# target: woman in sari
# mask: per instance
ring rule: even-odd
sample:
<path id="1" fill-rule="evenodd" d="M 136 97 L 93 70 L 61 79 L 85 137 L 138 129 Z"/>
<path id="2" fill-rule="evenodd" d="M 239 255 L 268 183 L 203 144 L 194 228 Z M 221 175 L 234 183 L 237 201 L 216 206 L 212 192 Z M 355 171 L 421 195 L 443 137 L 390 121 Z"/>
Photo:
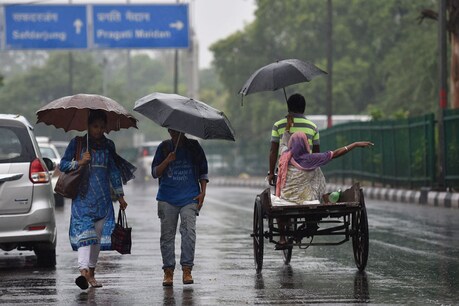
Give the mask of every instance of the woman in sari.
<path id="1" fill-rule="evenodd" d="M 276 196 L 288 201 L 298 204 L 302 204 L 308 201 L 319 200 L 325 192 L 326 182 L 320 167 L 331 161 L 331 160 L 344 155 L 358 147 L 364 148 L 373 146 L 373 143 L 366 141 L 355 142 L 335 150 L 322 153 L 312 153 L 307 136 L 301 132 L 296 132 L 291 135 L 289 131 L 293 123 L 292 119 L 288 117 L 286 130 L 281 141 L 281 155 L 278 166 L 278 177 L 276 187 Z M 285 244 L 285 238 L 282 234 L 285 227 L 285 221 L 278 220 L 279 226 L 281 233 L 279 244 Z"/>
<path id="2" fill-rule="evenodd" d="M 122 184 L 133 178 L 135 167 L 121 157 L 117 155 L 113 141 L 106 138 L 104 134 L 107 118 L 103 111 L 91 110 L 88 119 L 88 135 L 81 137 L 76 137 L 71 140 L 60 163 L 60 171 L 67 172 L 82 167 L 87 167 L 77 197 L 72 200 L 71 214 L 69 234 L 70 242 L 73 250 L 78 252 L 78 267 L 81 275 L 76 278 L 75 283 L 82 289 L 87 289 L 91 284 L 91 287 L 103 287 L 95 278 L 95 270 L 100 250 L 111 250 L 111 234 L 115 225 L 114 211 L 112 201 L 111 188 L 123 211 L 128 205 L 125 200 Z M 81 149 L 76 159 L 77 147 Z"/>

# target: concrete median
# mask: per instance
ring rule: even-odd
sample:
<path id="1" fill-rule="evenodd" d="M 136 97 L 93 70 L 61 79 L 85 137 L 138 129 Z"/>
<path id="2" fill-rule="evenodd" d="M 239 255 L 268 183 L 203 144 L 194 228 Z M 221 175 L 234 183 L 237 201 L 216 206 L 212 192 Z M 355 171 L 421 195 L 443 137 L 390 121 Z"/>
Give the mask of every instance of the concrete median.
<path id="1" fill-rule="evenodd" d="M 459 208 L 459 193 L 455 192 L 443 192 L 430 190 L 429 188 L 420 188 L 419 190 L 397 189 L 376 187 L 362 186 L 366 198 L 373 199 L 406 203 L 448 208 Z M 270 187 L 264 177 L 251 177 L 247 178 L 229 177 L 219 177 L 211 179 L 210 184 L 225 186 L 244 187 L 264 189 Z M 348 188 L 350 186 L 332 183 L 327 183 L 327 191 L 331 191 L 335 190 Z"/>

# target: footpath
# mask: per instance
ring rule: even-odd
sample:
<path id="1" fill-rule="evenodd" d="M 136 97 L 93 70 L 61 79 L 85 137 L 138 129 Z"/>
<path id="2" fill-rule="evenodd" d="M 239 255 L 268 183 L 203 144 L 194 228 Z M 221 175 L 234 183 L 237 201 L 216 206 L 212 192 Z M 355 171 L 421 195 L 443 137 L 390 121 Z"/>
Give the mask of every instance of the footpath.
<path id="1" fill-rule="evenodd" d="M 382 188 L 366 186 L 361 186 L 364 192 L 365 198 L 414 204 L 448 208 L 452 208 L 459 209 L 459 192 L 441 192 L 429 190 L 428 188 L 422 188 L 419 190 L 393 189 L 389 188 Z M 260 188 L 260 193 L 269 186 L 264 177 L 251 177 L 247 178 L 225 177 L 218 177 L 212 179 L 210 183 L 215 185 L 256 188 Z M 351 185 L 343 185 L 331 183 L 327 183 L 327 192 L 329 192 L 340 189 L 347 189 Z"/>

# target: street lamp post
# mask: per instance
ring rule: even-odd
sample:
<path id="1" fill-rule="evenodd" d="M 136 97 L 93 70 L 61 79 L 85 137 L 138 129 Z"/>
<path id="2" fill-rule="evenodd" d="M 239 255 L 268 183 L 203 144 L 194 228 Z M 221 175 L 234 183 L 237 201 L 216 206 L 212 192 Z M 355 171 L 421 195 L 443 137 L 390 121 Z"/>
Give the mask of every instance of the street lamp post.
<path id="1" fill-rule="evenodd" d="M 447 67 L 446 69 L 447 62 L 446 58 L 447 54 L 446 27 L 446 0 L 439 0 L 438 34 L 439 54 L 439 97 L 438 120 L 439 144 L 438 154 L 439 162 L 439 188 L 444 190 L 445 186 L 445 146 L 443 110 L 447 108 Z"/>
<path id="2" fill-rule="evenodd" d="M 332 33 L 333 35 L 332 8 L 332 0 L 328 0 L 327 5 L 327 67 L 328 75 L 327 82 L 326 99 L 327 99 L 326 103 L 327 125 L 328 128 L 332 127 L 332 114 L 333 96 L 332 89 L 333 91 L 333 86 L 332 82 L 333 78 L 333 40 Z"/>

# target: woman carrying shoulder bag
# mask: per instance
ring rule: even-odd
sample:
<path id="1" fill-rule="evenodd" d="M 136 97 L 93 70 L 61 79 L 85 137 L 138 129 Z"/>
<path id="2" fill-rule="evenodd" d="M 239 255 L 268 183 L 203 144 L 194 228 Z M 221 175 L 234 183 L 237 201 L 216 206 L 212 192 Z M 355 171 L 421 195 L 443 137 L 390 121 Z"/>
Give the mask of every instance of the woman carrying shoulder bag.
<path id="1" fill-rule="evenodd" d="M 80 167 L 88 167 L 78 191 L 77 195 L 72 201 L 69 235 L 72 249 L 78 252 L 78 266 L 80 273 L 75 282 L 82 290 L 90 287 L 103 287 L 95 278 L 95 272 L 100 250 L 111 250 L 111 235 L 115 225 L 114 210 L 111 195 L 111 186 L 122 210 L 126 209 L 128 204 L 125 200 L 122 184 L 133 178 L 134 167 L 116 153 L 115 146 L 112 140 L 106 138 L 104 134 L 107 121 L 106 113 L 99 110 L 90 110 L 88 121 L 88 135 L 84 136 L 82 143 L 82 148 L 79 158 L 75 160 L 77 137 L 71 140 L 61 161 L 59 167 L 62 172 L 72 171 Z"/>

